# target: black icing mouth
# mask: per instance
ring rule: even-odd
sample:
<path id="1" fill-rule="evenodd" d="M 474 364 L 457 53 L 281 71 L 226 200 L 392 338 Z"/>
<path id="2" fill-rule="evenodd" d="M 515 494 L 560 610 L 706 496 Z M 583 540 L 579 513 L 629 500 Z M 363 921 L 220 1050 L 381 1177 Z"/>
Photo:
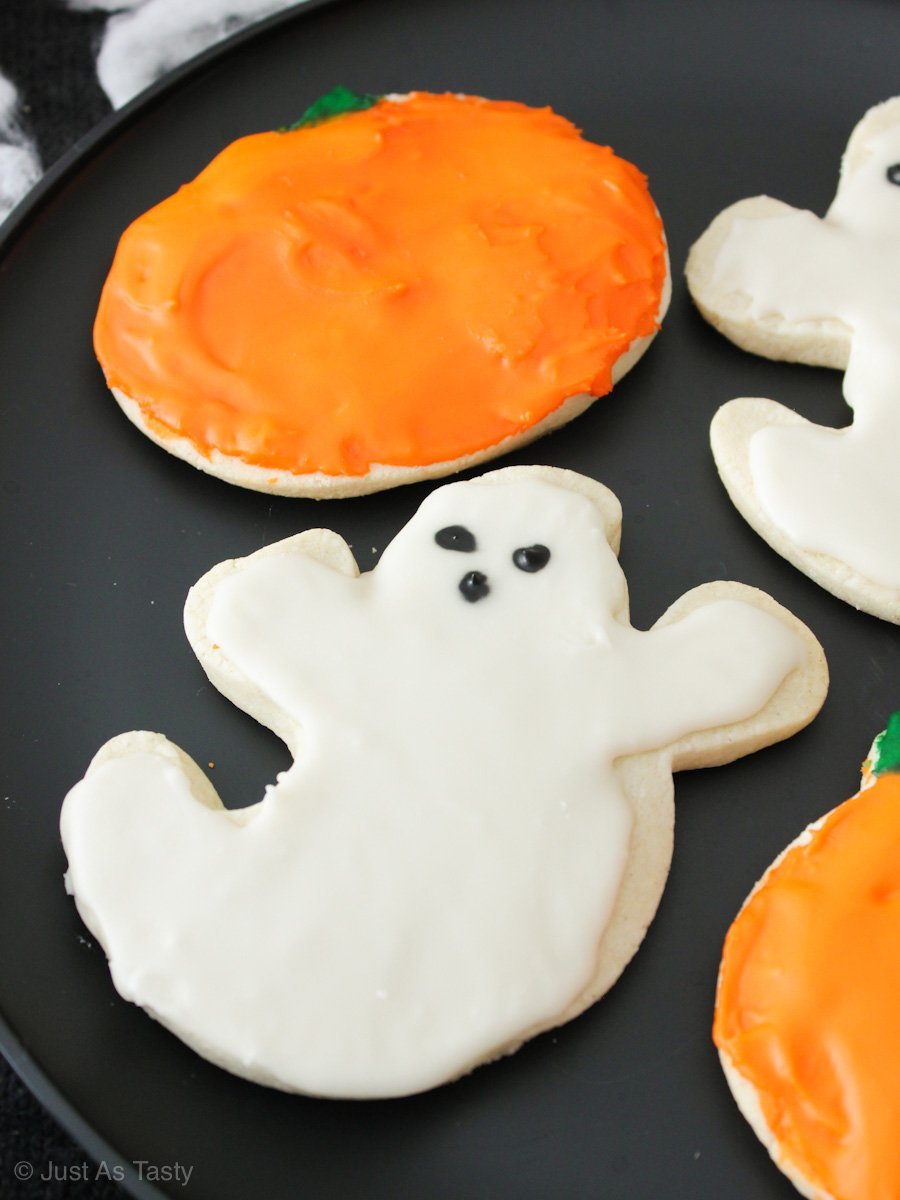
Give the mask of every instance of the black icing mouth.
<path id="1" fill-rule="evenodd" d="M 488 595 L 490 589 L 486 575 L 479 571 L 470 571 L 460 580 L 459 589 L 465 599 L 473 603 L 482 599 Z"/>

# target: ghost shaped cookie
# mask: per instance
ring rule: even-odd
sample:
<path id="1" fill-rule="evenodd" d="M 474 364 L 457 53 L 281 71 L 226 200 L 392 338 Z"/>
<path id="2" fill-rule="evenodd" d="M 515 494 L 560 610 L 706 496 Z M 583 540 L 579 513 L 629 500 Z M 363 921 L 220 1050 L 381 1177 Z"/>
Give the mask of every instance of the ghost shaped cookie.
<path id="1" fill-rule="evenodd" d="M 723 763 L 790 734 L 811 720 L 823 701 L 828 678 L 821 649 L 807 629 L 767 596 L 739 584 L 708 583 L 682 597 L 648 633 L 630 627 L 625 579 L 616 559 L 621 511 L 613 494 L 593 480 L 553 468 L 514 468 L 432 492 L 371 572 L 360 575 L 347 544 L 328 530 L 313 530 L 213 569 L 189 593 L 184 620 L 192 647 L 216 688 L 284 739 L 295 761 L 252 807 L 226 812 L 200 769 L 158 733 L 128 733 L 105 745 L 64 802 L 61 823 L 70 887 L 85 922 L 106 950 L 115 986 L 205 1056 L 238 1074 L 288 1090 L 335 1097 L 389 1097 L 434 1087 L 580 1013 L 614 982 L 638 946 L 657 907 L 672 856 L 673 770 Z"/>
<path id="2" fill-rule="evenodd" d="M 772 865 L 750 895 L 727 935 L 718 984 L 714 1036 L 729 1085 L 741 1109 L 779 1167 L 804 1195 L 819 1200 L 888 1200 L 900 1194 L 900 1043 L 896 1035 L 900 972 L 897 953 L 900 923 L 900 713 L 895 713 L 869 754 L 860 791 L 809 827 Z"/>
<path id="3" fill-rule="evenodd" d="M 690 250 L 686 280 L 702 315 L 739 346 L 763 356 L 844 370 L 844 396 L 853 413 L 853 424 L 840 430 L 818 426 L 770 399 L 744 398 L 731 401 L 718 411 L 710 428 L 713 453 L 724 484 L 741 514 L 777 551 L 826 589 L 865 612 L 900 623 L 900 475 L 895 466 L 900 446 L 900 293 L 895 285 L 900 265 L 900 101 L 897 97 L 870 110 L 854 130 L 843 159 L 837 194 L 824 219 L 765 196 L 739 201 L 720 214 Z"/>

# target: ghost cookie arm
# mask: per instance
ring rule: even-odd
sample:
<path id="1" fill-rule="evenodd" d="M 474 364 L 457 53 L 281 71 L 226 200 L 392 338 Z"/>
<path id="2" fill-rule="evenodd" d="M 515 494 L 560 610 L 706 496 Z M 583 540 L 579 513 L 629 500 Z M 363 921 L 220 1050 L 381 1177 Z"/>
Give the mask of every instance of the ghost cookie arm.
<path id="1" fill-rule="evenodd" d="M 209 679 L 223 695 L 278 735 L 290 747 L 296 749 L 299 728 L 296 714 L 286 709 L 280 697 L 274 695 L 268 672 L 260 668 L 262 660 L 274 665 L 303 657 L 303 645 L 315 651 L 321 631 L 310 627 L 315 617 L 303 616 L 318 603 L 327 607 L 327 597 L 319 597 L 316 583 L 330 584 L 360 575 L 350 547 L 337 533 L 317 528 L 268 546 L 245 558 L 220 563 L 201 578 L 188 594 L 184 612 L 185 634 Z M 243 609 L 245 622 L 252 635 L 244 643 L 252 642 L 253 656 L 241 655 L 239 641 L 232 645 L 222 631 L 222 609 L 225 596 L 233 608 L 235 604 Z M 283 583 L 293 581 L 293 589 L 286 594 Z M 291 662 L 302 673 L 304 662 Z"/>
<path id="2" fill-rule="evenodd" d="M 668 745 L 673 770 L 722 764 L 789 736 L 811 722 L 824 701 L 828 683 L 827 665 L 820 645 L 804 624 L 762 592 L 737 583 L 716 582 L 693 589 L 672 606 L 648 633 L 635 633 L 636 644 L 629 658 L 629 670 L 642 680 L 639 690 L 624 693 L 632 702 L 623 706 L 622 719 L 630 719 L 643 740 L 635 751 Z"/>
<path id="3" fill-rule="evenodd" d="M 765 195 L 740 200 L 717 215 L 689 252 L 685 270 L 688 287 L 697 308 L 708 322 L 742 349 L 768 358 L 845 370 L 850 348 L 850 328 L 836 317 L 818 315 L 802 318 L 784 315 L 798 301 L 792 292 L 796 285 L 819 298 L 831 285 L 828 246 L 823 233 L 823 222 L 813 215 Z M 763 312 L 757 302 L 761 279 L 765 291 L 782 297 L 782 311 L 772 302 Z"/>
<path id="4" fill-rule="evenodd" d="M 126 973 L 120 972 L 116 953 L 123 932 L 131 920 L 121 898 L 130 894 L 136 883 L 137 847 L 160 846 L 158 821 L 171 818 L 176 826 L 186 831 L 197 821 L 222 821 L 230 825 L 242 824 L 249 809 L 226 811 L 212 783 L 188 755 L 162 735 L 144 730 L 120 734 L 104 744 L 93 757 L 82 779 L 66 795 L 60 813 L 60 834 L 67 861 L 65 880 L 66 891 L 73 896 L 82 920 L 107 953 L 117 988 L 127 999 L 131 996 Z M 141 908 L 133 920 L 139 926 L 153 925 L 153 913 Z"/>

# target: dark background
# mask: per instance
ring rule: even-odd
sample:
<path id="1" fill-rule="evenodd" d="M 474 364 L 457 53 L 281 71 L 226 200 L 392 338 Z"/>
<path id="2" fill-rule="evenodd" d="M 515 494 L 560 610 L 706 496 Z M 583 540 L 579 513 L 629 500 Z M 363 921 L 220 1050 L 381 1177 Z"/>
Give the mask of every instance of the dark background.
<path id="1" fill-rule="evenodd" d="M 855 790 L 860 759 L 898 701 L 898 629 L 854 612 L 783 563 L 737 516 L 717 479 L 706 442 L 710 416 L 733 394 L 770 395 L 826 425 L 847 422 L 838 374 L 760 361 L 733 348 L 693 313 L 681 276 L 686 250 L 719 208 L 761 190 L 822 213 L 833 193 L 840 153 L 864 109 L 896 91 L 900 10 L 889 0 L 492 0 L 337 0 L 248 43 L 130 117 L 22 223 L 0 273 L 0 384 L 4 407 L 2 534 L 8 564 L 0 604 L 6 714 L 0 728 L 5 807 L 0 807 L 0 987 L 15 1031 L 6 1048 L 29 1081 L 93 1151 L 106 1153 L 94 1129 L 125 1158 L 196 1163 L 192 1187 L 174 1196 L 529 1200 L 533 1198 L 790 1200 L 794 1194 L 735 1109 L 710 1046 L 709 1023 L 721 938 L 760 872 L 806 824 Z M 411 1101 L 365 1105 L 322 1103 L 256 1088 L 206 1064 L 114 993 L 104 961 L 60 888 L 63 861 L 54 826 L 62 796 L 105 738 L 125 728 L 160 728 L 202 762 L 213 759 L 224 799 L 252 795 L 286 763 L 274 740 L 207 690 L 179 630 L 185 590 L 211 564 L 319 522 L 331 525 L 358 547 L 365 568 L 430 489 L 424 485 L 322 507 L 243 492 L 194 472 L 139 436 L 108 399 L 89 350 L 89 322 L 104 269 L 123 223 L 195 172 L 229 138 L 287 122 L 336 82 L 364 91 L 460 90 L 551 105 L 646 169 L 670 239 L 675 295 L 661 338 L 614 394 L 557 434 L 504 461 L 543 461 L 584 471 L 612 486 L 624 504 L 623 554 L 635 626 L 646 629 L 680 593 L 710 578 L 734 578 L 766 589 L 811 626 L 828 654 L 833 686 L 821 717 L 798 738 L 729 767 L 678 776 L 676 858 L 658 916 L 641 951 L 611 993 L 580 1020 L 458 1083 Z M 109 112 L 93 76 L 93 51 L 106 14 L 74 14 L 47 0 L 0 0 L 0 67 L 18 85 L 46 167 Z M 0 1198 L 112 1196 L 117 1189 L 69 1181 L 16 1185 L 11 1167 L 25 1159 L 41 1174 L 87 1161 L 7 1071 L 4 1080 Z"/>
<path id="2" fill-rule="evenodd" d="M 112 109 L 97 81 L 93 59 L 108 13 L 70 11 L 54 0 L 0 0 L 0 71 L 18 88 L 20 104 L 19 122 L 24 132 L 36 142 L 43 168 L 47 169 Z M 12 1170 L 20 1160 L 35 1164 L 36 1173 L 44 1172 L 48 1162 L 70 1169 L 90 1160 L 32 1095 L 4 1060 L 0 1057 L 0 1196 L 53 1199 L 74 1196 L 98 1200 L 125 1195 L 115 1183 L 101 1180 L 82 1184 L 68 1180 L 17 1182 Z"/>

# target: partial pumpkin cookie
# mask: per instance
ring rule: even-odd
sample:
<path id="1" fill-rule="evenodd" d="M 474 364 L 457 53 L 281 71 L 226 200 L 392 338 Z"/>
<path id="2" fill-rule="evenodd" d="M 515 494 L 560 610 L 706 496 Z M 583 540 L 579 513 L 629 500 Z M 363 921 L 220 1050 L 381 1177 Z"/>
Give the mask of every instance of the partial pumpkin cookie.
<path id="1" fill-rule="evenodd" d="M 241 138 L 221 152 L 197 178 L 137 220 L 123 234 L 99 304 L 93 342 L 108 383 L 127 415 L 159 445 L 205 471 L 244 487 L 296 496 L 343 497 L 454 472 L 517 447 L 575 417 L 612 388 L 643 354 L 659 328 L 671 291 L 664 229 L 643 175 L 609 148 L 585 141 L 570 122 L 548 109 L 454 94 L 359 97 L 338 88 L 289 129 Z"/>
<path id="2" fill-rule="evenodd" d="M 625 579 L 617 561 L 621 513 L 616 497 L 600 484 L 569 471 L 516 467 L 437 488 L 366 575 L 337 534 L 317 529 L 216 567 L 191 590 L 184 613 L 188 638 L 207 674 L 222 693 L 284 739 L 295 761 L 254 806 L 228 812 L 199 768 L 160 733 L 126 733 L 104 746 L 64 802 L 61 823 L 70 887 L 85 923 L 106 951 L 115 986 L 202 1054 L 237 1074 L 283 1089 L 335 1097 L 387 1097 L 419 1092 L 459 1076 L 582 1012 L 612 985 L 638 947 L 658 906 L 672 855 L 674 770 L 725 763 L 795 732 L 817 713 L 828 685 L 824 656 L 812 633 L 764 593 L 733 583 L 708 583 L 684 595 L 647 633 L 631 628 Z"/>
<path id="3" fill-rule="evenodd" d="M 861 610 L 895 623 L 900 622 L 900 474 L 895 467 L 900 447 L 900 296 L 894 283 L 900 268 L 900 99 L 892 99 L 870 110 L 854 130 L 844 155 L 836 197 L 823 219 L 762 195 L 736 203 L 719 215 L 690 251 L 686 269 L 689 290 L 703 315 L 736 344 L 758 355 L 844 370 L 844 396 L 854 413 L 852 426 L 839 430 L 818 426 L 769 399 L 736 398 L 718 411 L 710 429 L 716 465 L 733 502 L 751 526 L 783 556 L 832 593 Z"/>
<path id="4" fill-rule="evenodd" d="M 900 1045 L 896 1034 L 900 979 L 897 950 L 900 926 L 900 713 L 896 713 L 874 743 L 864 769 L 861 791 L 809 827 L 772 865 L 750 895 L 727 935 L 718 982 L 714 1035 L 726 1077 L 739 1107 L 778 1165 L 803 1195 L 819 1200 L 891 1200 L 900 1194 Z"/>

